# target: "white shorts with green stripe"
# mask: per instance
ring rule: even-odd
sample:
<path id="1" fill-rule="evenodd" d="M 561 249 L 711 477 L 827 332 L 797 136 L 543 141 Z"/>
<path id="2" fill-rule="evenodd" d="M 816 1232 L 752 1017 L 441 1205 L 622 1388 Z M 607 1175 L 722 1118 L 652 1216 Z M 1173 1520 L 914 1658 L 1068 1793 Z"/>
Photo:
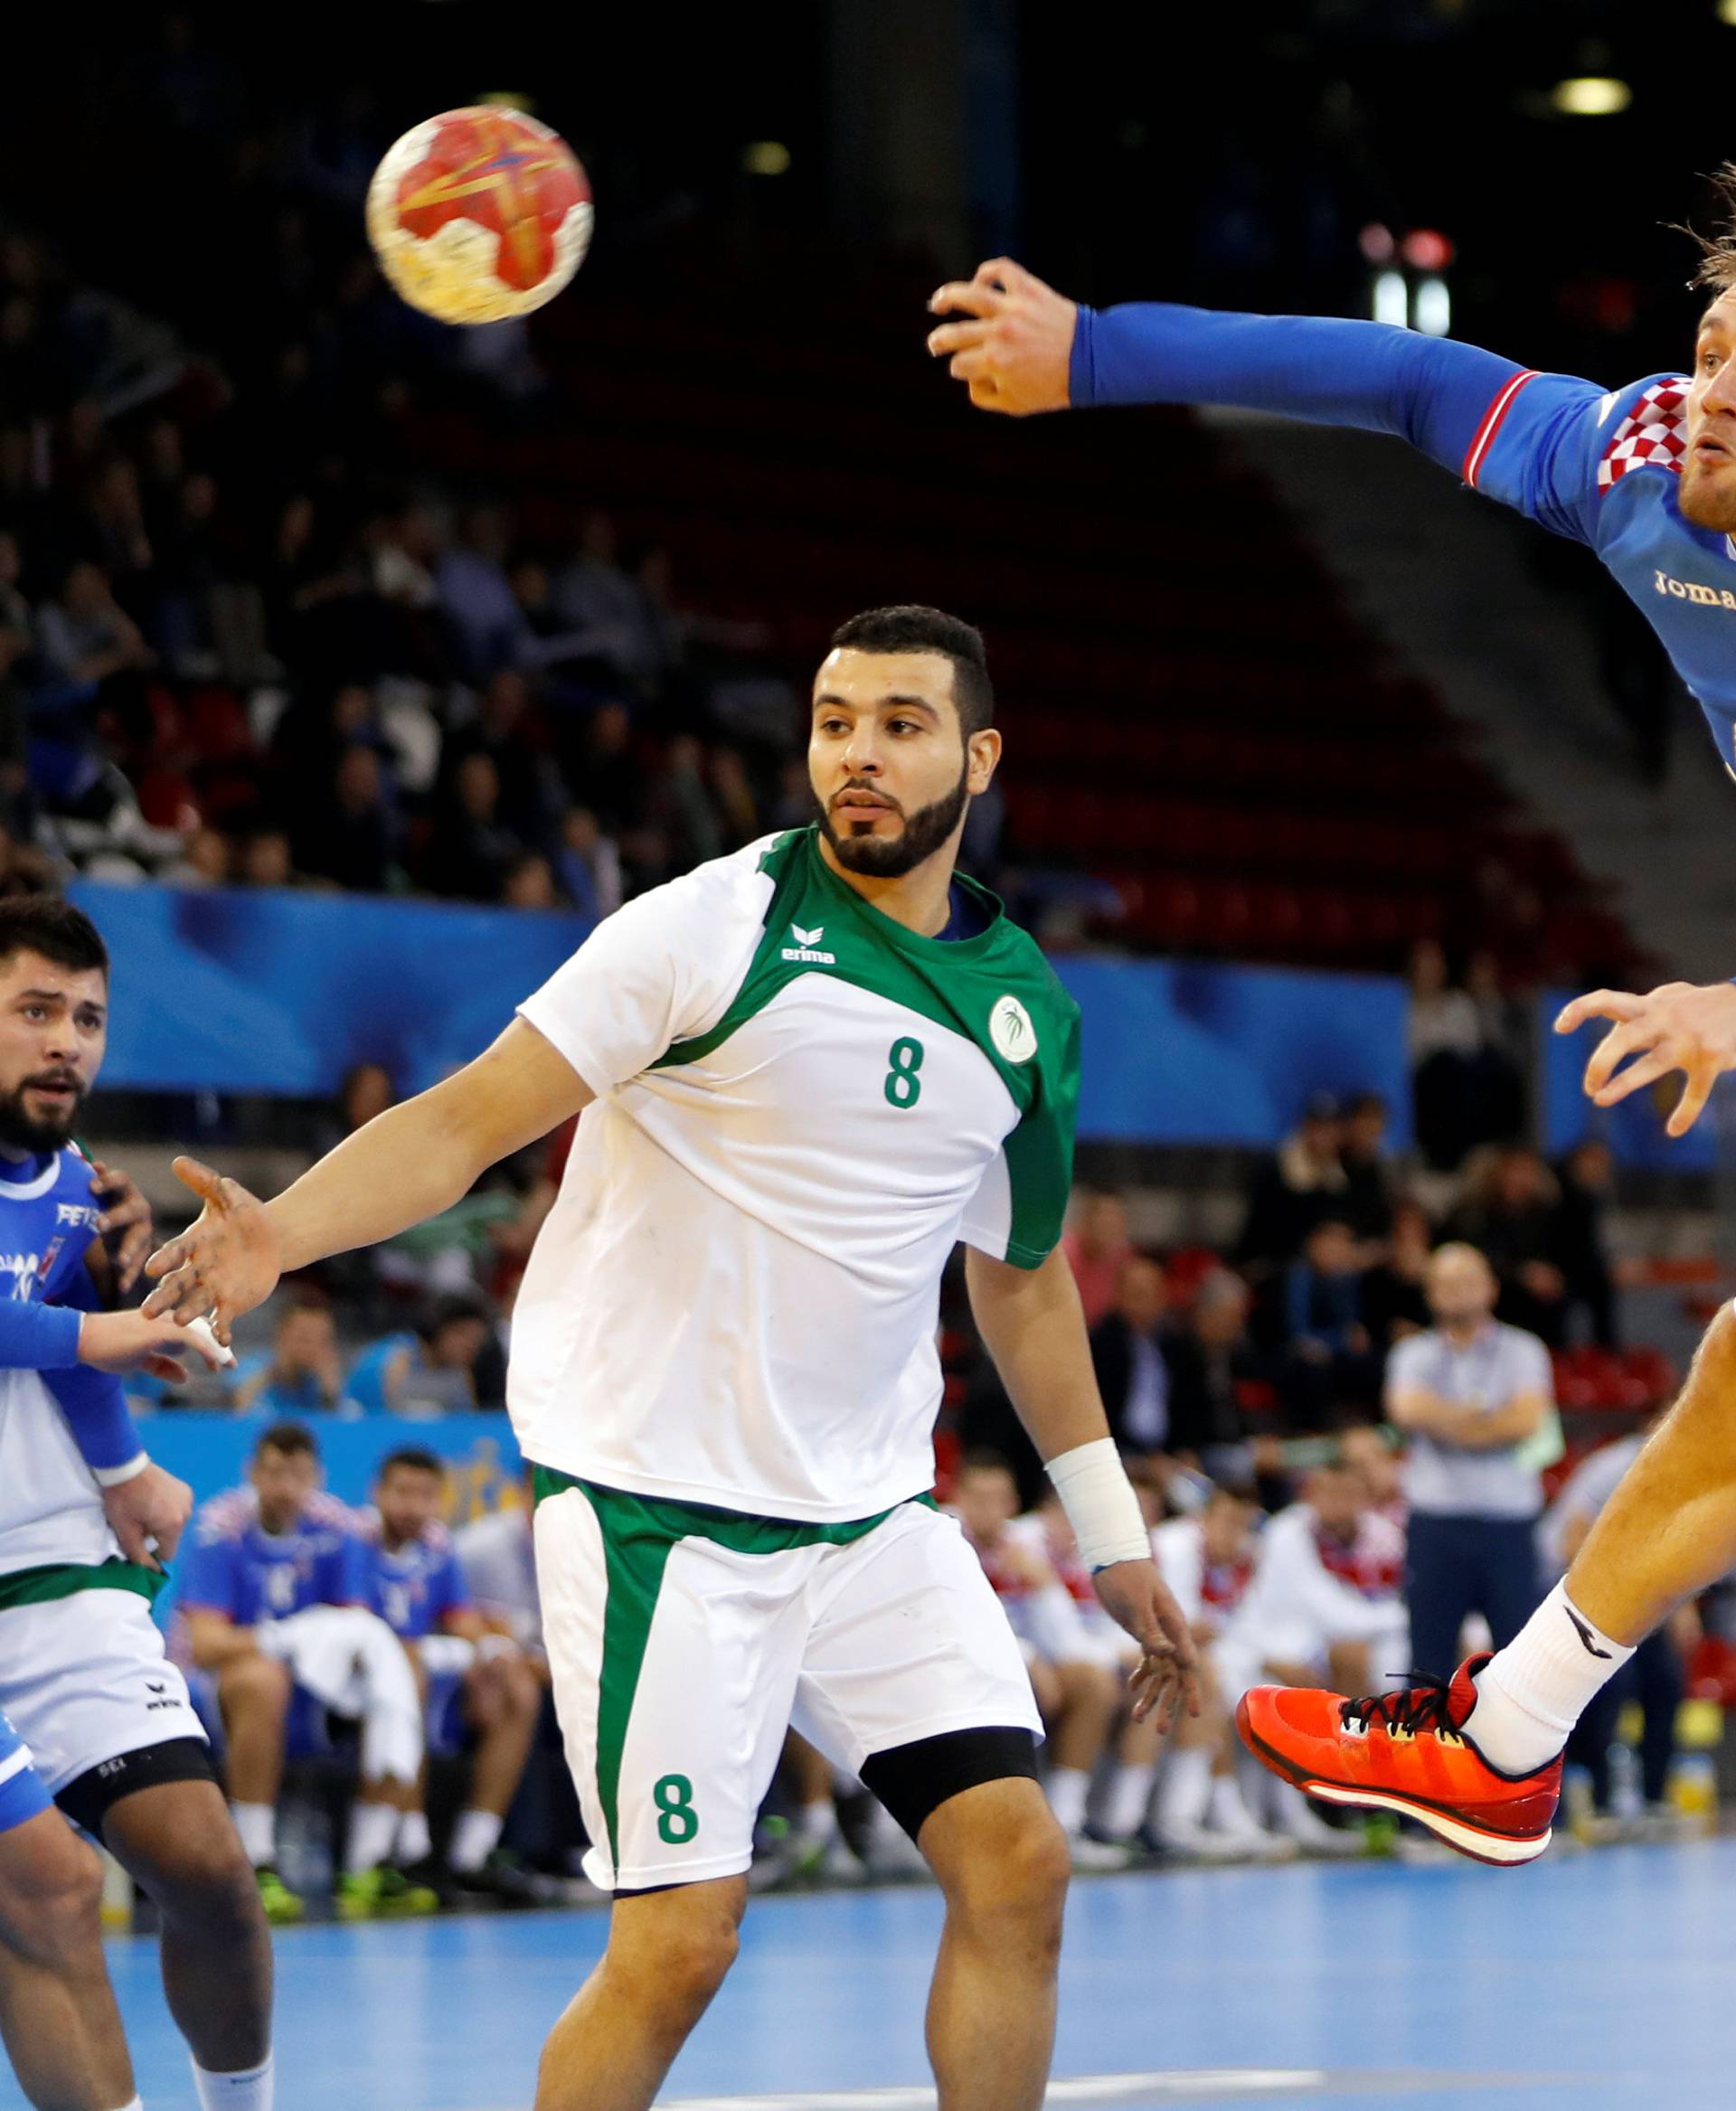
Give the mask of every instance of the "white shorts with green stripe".
<path id="1" fill-rule="evenodd" d="M 750 1866 L 753 1826 L 791 1722 L 835 1764 L 855 1773 L 871 1756 L 950 1730 L 1003 1727 L 1042 1732 L 1028 1675 L 1005 1614 L 956 1522 L 922 1501 L 904 1503 L 877 1518 L 835 1527 L 788 1523 L 628 1495 L 539 1469 L 534 1536 L 545 1640 L 564 1741 L 591 1842 L 585 1871 L 604 1890 L 636 1890 L 740 1874 Z"/>

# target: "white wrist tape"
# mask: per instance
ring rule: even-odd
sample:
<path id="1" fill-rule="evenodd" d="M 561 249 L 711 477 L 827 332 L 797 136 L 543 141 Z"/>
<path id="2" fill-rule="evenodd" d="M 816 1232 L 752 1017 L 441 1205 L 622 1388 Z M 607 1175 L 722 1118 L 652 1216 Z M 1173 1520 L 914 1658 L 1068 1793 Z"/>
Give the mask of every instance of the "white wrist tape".
<path id="1" fill-rule="evenodd" d="M 1048 1462 L 1046 1470 L 1072 1527 L 1081 1560 L 1092 1571 L 1123 1560 L 1151 1559 L 1151 1542 L 1137 1494 L 1122 1465 L 1112 1438 L 1106 1437 L 1071 1448 Z"/>
<path id="2" fill-rule="evenodd" d="M 132 1459 L 116 1466 L 91 1469 L 95 1479 L 99 1485 L 105 1488 L 116 1487 L 134 1479 L 143 1473 L 151 1463 L 147 1451 L 140 1450 Z"/>

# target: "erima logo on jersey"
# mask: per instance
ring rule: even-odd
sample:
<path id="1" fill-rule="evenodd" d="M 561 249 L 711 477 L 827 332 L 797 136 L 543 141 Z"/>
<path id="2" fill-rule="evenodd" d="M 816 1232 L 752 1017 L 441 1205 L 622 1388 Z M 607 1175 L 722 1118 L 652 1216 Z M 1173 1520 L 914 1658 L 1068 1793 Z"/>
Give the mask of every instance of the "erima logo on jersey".
<path id="1" fill-rule="evenodd" d="M 817 949 L 824 936 L 824 926 L 808 929 L 793 921 L 790 928 L 796 944 L 782 949 L 780 957 L 787 962 L 807 964 L 836 965 L 835 953 Z"/>
<path id="2" fill-rule="evenodd" d="M 1713 589 L 1696 582 L 1684 582 L 1670 576 L 1661 570 L 1655 570 L 1655 590 L 1659 594 L 1686 600 L 1695 605 L 1736 611 L 1736 590 Z"/>
<path id="3" fill-rule="evenodd" d="M 1021 1064 L 1032 1059 L 1037 1051 L 1037 1038 L 1028 1013 L 1016 997 L 1007 994 L 999 998 L 991 1011 L 989 1021 L 990 1038 L 995 1049 L 1008 1063 Z"/>

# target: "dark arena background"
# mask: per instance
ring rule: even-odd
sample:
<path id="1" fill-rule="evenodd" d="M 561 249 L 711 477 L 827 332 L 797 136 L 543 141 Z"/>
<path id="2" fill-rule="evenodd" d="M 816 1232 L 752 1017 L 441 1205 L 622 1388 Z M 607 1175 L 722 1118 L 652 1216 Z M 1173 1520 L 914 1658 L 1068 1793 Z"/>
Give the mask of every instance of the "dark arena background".
<path id="1" fill-rule="evenodd" d="M 933 287 L 1008 256 L 1074 298 L 1378 320 L 1613 389 L 1686 371 L 1706 294 L 1690 286 L 1735 144 L 1736 0 L 1304 0 L 1239 9 L 1008 0 L 802 0 L 701 11 L 387 0 L 358 7 L 14 10 L 0 155 L 0 896 L 63 895 L 92 918 L 114 957 L 108 1057 L 79 1140 L 137 1182 L 166 1237 L 193 1213 L 170 1161 L 187 1151 L 269 1198 L 370 1118 L 473 1059 L 602 918 L 700 863 L 809 820 L 808 690 L 834 628 L 858 608 L 929 602 L 984 632 L 1005 759 L 967 822 L 961 861 L 1036 938 L 1084 1015 L 1071 1258 L 1107 1407 L 1170 1578 L 1194 1563 L 1201 1633 L 1222 1636 L 1265 1588 L 1311 1682 L 1404 1683 L 1406 1436 L 1387 1418 L 1389 1353 L 1432 1324 L 1430 1253 L 1455 1241 L 1487 1258 L 1496 1316 L 1545 1347 L 1554 1401 L 1534 1438 L 1536 1596 L 1552 1587 L 1732 1287 L 1736 1100 L 1725 1084 L 1685 1137 L 1665 1133 L 1680 1079 L 1601 1109 L 1580 1088 L 1597 1031 L 1551 1032 L 1581 992 L 1724 980 L 1736 966 L 1736 784 L 1646 620 L 1588 551 L 1477 495 L 1392 438 L 1210 406 L 986 417 L 925 349 Z M 1701 2108 L 1727 2104 L 1736 1888 L 1736 1592 L 1719 1583 L 1681 1610 L 1574 1733 L 1554 1844 L 1532 1869 L 1480 1869 L 1394 1820 L 1311 1806 L 1250 1766 L 1222 1720 L 1162 1752 L 1123 1745 L 1102 1681 L 998 1551 L 1043 1475 L 971 1322 L 960 1253 L 941 1289 L 937 1471 L 1025 1639 L 1075 1851 L 1051 2105 Z M 524 1475 L 504 1406 L 514 1295 L 565 1164 L 571 1126 L 502 1164 L 432 1223 L 300 1273 L 237 1324 L 233 1370 L 127 1382 L 146 1446 L 205 1504 L 244 1484 L 260 1433 L 287 1420 L 312 1430 L 328 1495 L 361 1513 L 389 1452 L 425 1452 L 466 1587 L 526 1676 L 535 1723 L 491 1852 L 458 1869 L 481 1735 L 451 1683 L 430 1689 L 426 1815 L 393 1896 L 344 1890 L 360 1760 L 353 1724 L 292 1710 L 276 1827 L 278 2101 L 400 2111 L 500 2111 L 532 2102 L 537 2049 L 607 1937 L 540 1655 Z M 792 1738 L 760 1821 L 741 1960 L 657 2100 L 689 2108 L 932 2106 L 920 2018 L 940 1897 L 873 1798 Z M 595 191 L 595 242 L 571 287 L 530 318 L 460 330 L 404 306 L 373 262 L 363 201 L 382 153 L 421 118 L 486 99 L 533 113 L 571 143 Z M 193 2101 L 156 1973 L 156 1907 L 108 1863 L 106 1949 L 146 2106 Z M 1264 1576 L 1274 1520 L 1310 1503 L 1326 1574 L 1367 1619 L 1327 1633 Z M 193 1664 L 193 1701 L 222 1751 L 216 1684 Z M 156 1612 L 192 1665 L 175 1579 Z"/>

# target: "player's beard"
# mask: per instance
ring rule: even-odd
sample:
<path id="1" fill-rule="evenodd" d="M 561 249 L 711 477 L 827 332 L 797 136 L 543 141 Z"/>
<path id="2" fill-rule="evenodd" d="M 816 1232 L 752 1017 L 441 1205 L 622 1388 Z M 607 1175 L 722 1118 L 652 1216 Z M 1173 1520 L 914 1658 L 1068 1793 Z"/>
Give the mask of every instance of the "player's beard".
<path id="1" fill-rule="evenodd" d="M 906 818 L 901 833 L 893 838 L 844 836 L 835 829 L 825 804 L 816 796 L 820 828 L 841 866 L 861 876 L 892 880 L 907 875 L 943 846 L 953 834 L 969 800 L 967 759 L 954 789 Z"/>
<path id="2" fill-rule="evenodd" d="M 1715 532 L 1736 532 L 1736 473 L 1725 464 L 1721 482 L 1713 477 L 1702 476 L 1692 461 L 1682 473 L 1678 493 L 1678 506 L 1684 517 L 1695 526 Z"/>
<path id="3" fill-rule="evenodd" d="M 0 1145 L 13 1150 L 35 1154 L 58 1150 L 70 1139 L 87 1095 L 73 1080 L 60 1076 L 24 1080 L 9 1093 L 0 1096 Z M 45 1118 L 37 1118 L 25 1110 L 24 1095 L 30 1085 L 50 1083 L 73 1085 L 73 1095 L 61 1112 Z"/>

